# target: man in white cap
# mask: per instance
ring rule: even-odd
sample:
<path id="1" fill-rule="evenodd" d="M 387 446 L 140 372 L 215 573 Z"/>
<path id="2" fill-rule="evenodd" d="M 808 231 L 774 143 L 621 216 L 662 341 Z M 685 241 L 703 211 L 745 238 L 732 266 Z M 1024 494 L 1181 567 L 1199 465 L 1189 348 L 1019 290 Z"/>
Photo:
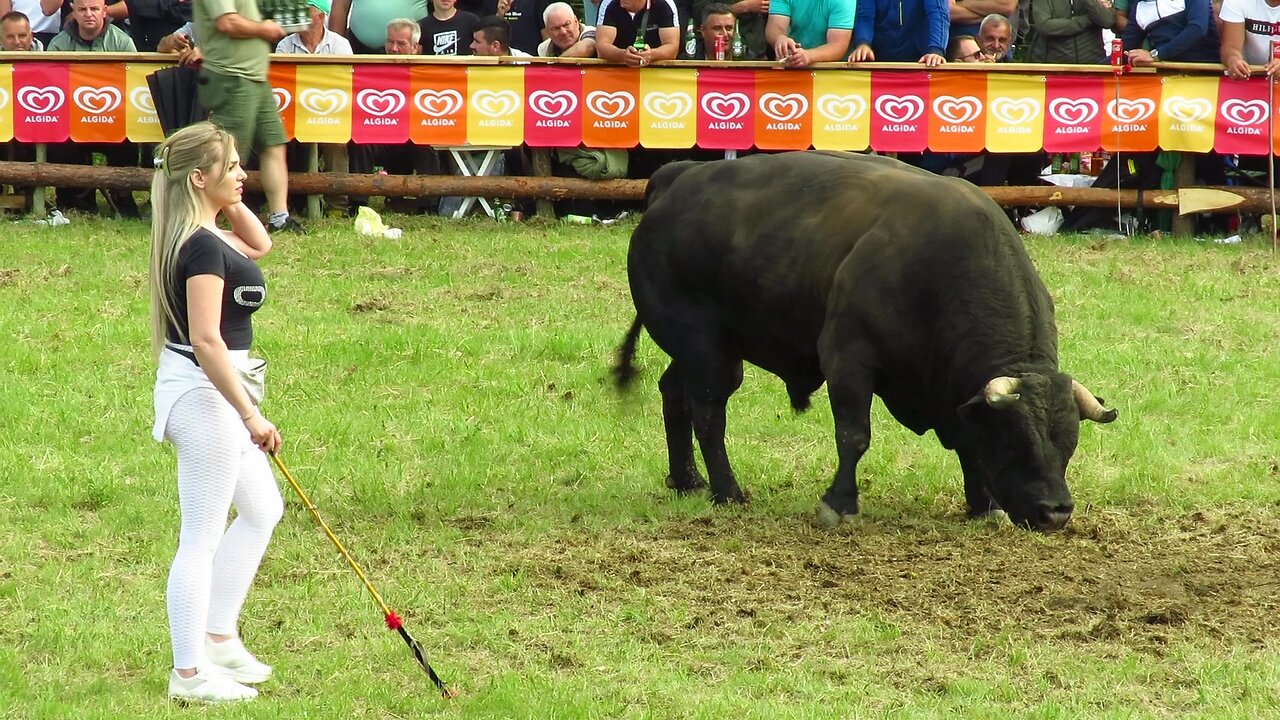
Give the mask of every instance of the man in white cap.
<path id="1" fill-rule="evenodd" d="M 349 55 L 353 54 L 353 49 L 348 39 L 328 29 L 327 24 L 330 7 L 330 0 L 308 0 L 307 7 L 310 23 L 303 29 L 287 36 L 277 44 L 275 51 L 279 53 L 296 54 L 320 54 Z"/>

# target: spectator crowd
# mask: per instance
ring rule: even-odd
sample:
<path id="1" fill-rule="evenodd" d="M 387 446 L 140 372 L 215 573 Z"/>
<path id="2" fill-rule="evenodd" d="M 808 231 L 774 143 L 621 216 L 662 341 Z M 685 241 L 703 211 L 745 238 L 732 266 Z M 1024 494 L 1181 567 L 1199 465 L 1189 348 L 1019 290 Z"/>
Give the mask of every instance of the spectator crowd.
<path id="1" fill-rule="evenodd" d="M 1271 43 L 1280 39 L 1280 0 L 737 0 L 606 0 L 585 2 L 586 19 L 570 3 L 547 0 L 308 0 L 304 26 L 291 33 L 262 15 L 255 0 L 0 0 L 0 21 L 4 51 L 173 52 L 225 95 L 233 91 L 264 98 L 262 47 L 278 53 L 350 55 L 371 54 L 593 58 L 637 68 L 672 59 L 738 59 L 779 61 L 791 69 L 823 62 L 900 62 L 934 68 L 950 62 L 1092 64 L 1109 62 L 1104 32 L 1121 39 L 1127 61 L 1136 65 L 1175 62 L 1220 63 L 1229 78 L 1248 78 L 1251 64 L 1274 74 L 1280 63 L 1271 59 Z M 320 156 L 325 170 L 358 172 L 445 173 L 448 158 L 425 146 L 357 146 L 349 144 L 322 146 Z M 232 120 L 260 132 L 243 131 L 258 147 L 240 148 L 248 166 L 261 161 L 265 174 L 278 175 L 282 156 L 292 171 L 305 170 L 305 152 L 283 146 L 275 128 L 238 110 Z M 556 153 L 560 172 L 591 177 L 616 177 L 626 160 L 580 147 Z M 98 147 L 70 144 L 49 150 L 51 160 L 91 163 L 92 152 L 102 153 L 112 164 L 139 160 L 140 149 L 130 144 Z M 985 183 L 1008 182 L 1019 158 L 1001 158 L 976 178 Z M 943 172 L 971 163 L 972 158 L 941 158 L 925 155 L 905 159 Z M 58 201 L 66 209 L 97 210 L 93 191 L 69 191 Z M 272 218 L 287 218 L 282 181 L 266 190 Z M 138 215 L 131 195 L 104 193 L 109 208 L 122 215 Z M 331 213 L 353 213 L 367 198 L 326 197 Z M 440 203 L 425 200 L 402 203 L 400 210 L 439 213 Z M 527 165 L 518 150 L 505 156 L 506 172 L 519 172 Z M 209 14 L 203 26 L 191 16 L 196 5 Z M 23 159 L 31 153 L 10 143 L 10 157 Z M 1025 164 L 1042 167 L 1042 153 Z"/>

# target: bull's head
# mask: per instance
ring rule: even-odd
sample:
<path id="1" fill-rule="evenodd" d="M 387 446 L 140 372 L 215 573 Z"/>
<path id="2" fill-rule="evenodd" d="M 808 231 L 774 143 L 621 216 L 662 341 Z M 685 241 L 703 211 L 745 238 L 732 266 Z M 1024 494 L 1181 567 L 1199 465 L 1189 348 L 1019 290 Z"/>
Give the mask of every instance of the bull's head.
<path id="1" fill-rule="evenodd" d="M 997 377 L 988 382 L 980 393 L 960 407 L 960 415 L 970 427 L 972 440 L 961 452 L 967 484 L 978 481 L 1015 524 L 1043 531 L 1058 530 L 1068 522 L 1074 507 L 1066 481 L 1066 468 L 1077 446 L 1080 424 L 1084 419 L 1106 424 L 1116 419 L 1117 411 L 1109 410 L 1082 385 L 1063 373 L 1042 374 L 1029 373 L 1014 377 Z"/>

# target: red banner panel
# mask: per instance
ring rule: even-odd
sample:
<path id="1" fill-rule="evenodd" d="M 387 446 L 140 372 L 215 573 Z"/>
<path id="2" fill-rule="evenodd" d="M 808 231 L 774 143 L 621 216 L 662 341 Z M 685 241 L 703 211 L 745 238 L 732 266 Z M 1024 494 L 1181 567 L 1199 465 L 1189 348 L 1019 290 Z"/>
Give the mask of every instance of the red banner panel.
<path id="1" fill-rule="evenodd" d="M 525 116 L 525 143 L 534 147 L 575 147 L 583 141 L 582 115 L 579 99 L 583 94 L 582 74 L 548 66 L 529 66 L 525 71 L 526 112 Z"/>
<path id="2" fill-rule="evenodd" d="M 1220 80 L 1215 127 L 1215 149 L 1222 154 L 1265 155 L 1268 151 L 1268 123 L 1271 119 L 1268 98 L 1269 90 L 1266 78 L 1258 77 L 1244 81 L 1225 79 Z"/>
<path id="3" fill-rule="evenodd" d="M 702 69 L 698 73 L 697 145 L 705 149 L 742 149 L 750 147 L 754 142 L 753 98 L 755 94 L 754 73 L 720 69 Z"/>
<path id="4" fill-rule="evenodd" d="M 1049 76 L 1046 80 L 1044 148 L 1049 153 L 1091 151 L 1100 148 L 1103 122 L 1104 84 L 1114 80 L 1100 76 L 1071 77 Z"/>
<path id="5" fill-rule="evenodd" d="M 871 112 L 871 146 L 879 151 L 892 152 L 919 152 L 927 147 L 929 122 L 926 113 L 930 102 L 929 79 L 927 73 L 907 72 L 903 73 L 873 72 L 871 82 L 872 93 Z"/>
<path id="6" fill-rule="evenodd" d="M 70 78 L 69 65 L 65 63 L 16 63 L 14 67 L 13 85 L 14 91 L 14 138 L 19 141 L 33 143 L 56 143 L 66 141 L 69 136 L 70 113 L 68 107 Z"/>
<path id="7" fill-rule="evenodd" d="M 410 71 L 408 65 L 355 65 L 352 80 L 352 140 L 358 143 L 401 144 L 409 140 L 410 113 L 408 99 L 410 91 Z"/>

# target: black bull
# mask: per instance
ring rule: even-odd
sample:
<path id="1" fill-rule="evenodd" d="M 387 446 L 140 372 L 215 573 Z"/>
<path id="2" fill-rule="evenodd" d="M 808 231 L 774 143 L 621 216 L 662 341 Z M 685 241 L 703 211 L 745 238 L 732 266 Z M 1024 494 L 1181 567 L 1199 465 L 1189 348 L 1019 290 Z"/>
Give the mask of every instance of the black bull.
<path id="1" fill-rule="evenodd" d="M 693 458 L 692 434 L 697 436 L 715 502 L 744 502 L 725 450 L 726 403 L 741 383 L 744 359 L 782 378 L 796 410 L 808 408 L 810 395 L 826 381 L 835 424 L 839 466 L 819 508 L 819 520 L 831 526 L 858 513 L 857 464 L 869 446 L 871 396 L 876 393 L 899 422 L 919 435 L 933 429 L 942 444 L 960 457 L 969 514 L 977 518 L 1003 509 L 1014 523 L 1045 531 L 1063 527 L 1074 508 L 1065 477 L 1083 419 L 1110 423 L 1117 414 L 1059 369 L 1053 303 L 1011 223 L 995 203 L 968 182 L 940 177 L 884 157 L 803 151 L 705 163 L 681 162 L 662 167 L 648 183 L 646 212 L 631 239 L 627 270 L 637 317 L 620 350 L 615 374 L 624 388 L 635 373 L 631 361 L 642 326 L 672 359 L 659 381 L 670 467 L 667 485 L 682 492 L 705 486 Z"/>

